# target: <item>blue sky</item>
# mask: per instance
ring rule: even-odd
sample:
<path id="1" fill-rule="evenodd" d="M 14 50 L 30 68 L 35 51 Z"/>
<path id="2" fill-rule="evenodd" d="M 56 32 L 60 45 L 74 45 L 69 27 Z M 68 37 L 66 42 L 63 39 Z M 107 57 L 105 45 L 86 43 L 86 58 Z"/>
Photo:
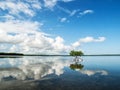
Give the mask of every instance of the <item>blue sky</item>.
<path id="1" fill-rule="evenodd" d="M 67 53 L 71 50 L 83 50 L 85 54 L 89 54 L 114 53 L 120 53 L 120 47 L 119 49 L 120 44 L 119 40 L 120 36 L 119 37 L 120 20 L 119 15 L 120 17 L 120 1 L 118 0 L 0 0 L 0 52 L 17 52 L 30 53 L 51 54 L 56 54 Z"/>

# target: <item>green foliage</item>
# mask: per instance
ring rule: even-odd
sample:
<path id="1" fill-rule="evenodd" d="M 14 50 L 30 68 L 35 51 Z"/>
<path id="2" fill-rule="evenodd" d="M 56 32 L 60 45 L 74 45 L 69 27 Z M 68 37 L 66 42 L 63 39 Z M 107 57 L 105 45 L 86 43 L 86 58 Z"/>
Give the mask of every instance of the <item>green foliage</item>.
<path id="1" fill-rule="evenodd" d="M 80 56 L 84 55 L 82 51 L 76 51 L 72 50 L 70 53 L 70 56 Z"/>

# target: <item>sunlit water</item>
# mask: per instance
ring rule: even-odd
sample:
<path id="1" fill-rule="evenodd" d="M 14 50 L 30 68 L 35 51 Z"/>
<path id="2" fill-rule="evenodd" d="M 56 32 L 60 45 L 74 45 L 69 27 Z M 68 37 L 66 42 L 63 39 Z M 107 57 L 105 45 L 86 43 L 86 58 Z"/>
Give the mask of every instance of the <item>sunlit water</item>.
<path id="1" fill-rule="evenodd" d="M 0 58 L 0 90 L 120 90 L 120 56 L 95 56 L 87 57 L 89 56 L 82 57 L 83 59 L 83 61 L 78 63 L 76 63 L 72 60 L 75 58 L 71 57 L 67 57 L 51 56 L 46 57 L 38 56 L 24 56 L 26 57 L 16 58 Z"/>

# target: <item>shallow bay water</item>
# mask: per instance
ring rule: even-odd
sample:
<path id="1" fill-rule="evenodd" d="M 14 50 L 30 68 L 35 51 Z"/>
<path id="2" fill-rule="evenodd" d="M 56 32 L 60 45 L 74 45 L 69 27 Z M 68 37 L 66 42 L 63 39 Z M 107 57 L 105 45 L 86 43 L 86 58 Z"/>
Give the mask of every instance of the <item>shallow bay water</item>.
<path id="1" fill-rule="evenodd" d="M 14 58 L 0 58 L 0 90 L 120 90 L 120 56 L 83 56 L 83 61 L 81 62 L 76 63 L 76 62 L 72 60 L 75 58 L 67 56 L 60 57 L 62 56 L 22 56 L 24 57 Z"/>

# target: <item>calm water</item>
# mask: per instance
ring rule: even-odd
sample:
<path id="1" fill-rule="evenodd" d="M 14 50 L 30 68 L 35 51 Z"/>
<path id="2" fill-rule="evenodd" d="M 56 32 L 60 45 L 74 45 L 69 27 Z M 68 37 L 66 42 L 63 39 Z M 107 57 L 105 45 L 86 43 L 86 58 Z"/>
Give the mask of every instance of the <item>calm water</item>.
<path id="1" fill-rule="evenodd" d="M 76 63 L 73 61 L 73 57 L 57 57 L 59 56 L 53 57 L 55 56 L 47 57 L 35 56 L 31 57 L 27 56 L 26 57 L 18 58 L 0 58 L 0 90 L 120 90 L 120 56 L 96 56 L 87 57 L 89 56 L 83 57 L 81 58 L 83 58 L 83 62 Z"/>

